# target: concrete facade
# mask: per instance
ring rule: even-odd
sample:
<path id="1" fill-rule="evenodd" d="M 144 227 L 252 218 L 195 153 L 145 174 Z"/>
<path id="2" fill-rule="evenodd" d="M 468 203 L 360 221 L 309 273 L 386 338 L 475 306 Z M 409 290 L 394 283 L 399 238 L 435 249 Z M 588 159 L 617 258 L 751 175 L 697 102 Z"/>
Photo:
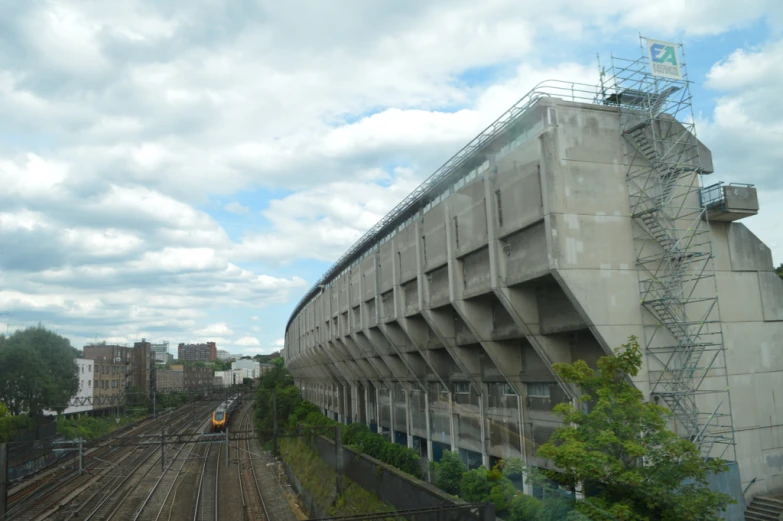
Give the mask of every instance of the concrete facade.
<path id="1" fill-rule="evenodd" d="M 619 112 L 611 107 L 546 98 L 535 103 L 500 136 L 482 145 L 460 174 L 439 185 L 410 217 L 322 286 L 293 314 L 286 331 L 284 354 L 287 366 L 306 396 L 339 421 L 361 421 L 436 460 L 444 448 L 458 449 L 470 466 L 490 465 L 500 458 L 519 457 L 534 467 L 547 464 L 535 452 L 559 424 L 551 408 L 577 396 L 577 390 L 558 382 L 551 364 L 582 359 L 591 365 L 633 335 L 644 338 L 644 325 L 655 318 L 640 305 L 640 276 L 636 267 L 635 236 L 626 178 L 629 143 L 621 136 Z M 704 377 L 707 383 L 729 380 L 737 457 L 743 486 L 755 478 L 749 496 L 783 488 L 783 400 L 774 397 L 783 378 L 783 281 L 774 274 L 770 251 L 744 225 L 734 222 L 712 222 L 710 234 L 715 268 L 714 282 L 719 300 L 727 369 Z M 644 367 L 634 382 L 649 398 L 648 367 Z M 705 146 L 701 158 L 710 158 Z M 706 411 L 714 404 L 701 402 Z"/>

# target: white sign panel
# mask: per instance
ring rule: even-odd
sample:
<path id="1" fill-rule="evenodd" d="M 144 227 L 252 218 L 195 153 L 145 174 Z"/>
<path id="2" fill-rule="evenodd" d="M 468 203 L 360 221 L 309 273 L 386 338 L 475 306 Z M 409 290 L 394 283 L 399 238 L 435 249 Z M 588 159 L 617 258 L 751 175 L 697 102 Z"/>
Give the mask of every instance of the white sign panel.
<path id="1" fill-rule="evenodd" d="M 673 43 L 647 39 L 646 43 L 650 61 L 651 71 L 653 75 L 672 79 L 682 79 L 681 67 L 680 60 L 677 51 L 677 45 Z"/>

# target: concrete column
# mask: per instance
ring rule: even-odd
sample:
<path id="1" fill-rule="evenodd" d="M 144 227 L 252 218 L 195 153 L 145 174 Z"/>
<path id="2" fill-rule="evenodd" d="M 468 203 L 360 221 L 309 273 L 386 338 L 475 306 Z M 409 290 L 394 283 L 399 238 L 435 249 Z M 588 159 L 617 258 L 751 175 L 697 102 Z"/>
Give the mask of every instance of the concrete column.
<path id="1" fill-rule="evenodd" d="M 424 391 L 425 403 L 425 414 L 427 453 L 428 460 L 433 462 L 433 450 L 432 431 L 431 427 L 430 410 L 429 391 L 428 389 Z"/>
<path id="2" fill-rule="evenodd" d="M 396 443 L 395 429 L 396 421 L 395 393 L 395 389 L 396 385 L 389 385 L 390 409 L 390 429 L 391 433 L 390 436 L 390 440 L 392 443 Z"/>
<path id="3" fill-rule="evenodd" d="M 375 385 L 376 401 L 376 418 L 377 432 L 382 432 L 381 419 L 381 414 L 380 385 Z"/>
<path id="4" fill-rule="evenodd" d="M 405 403 L 406 407 L 406 428 L 407 448 L 413 448 L 413 424 L 412 417 L 411 396 L 412 392 L 409 390 L 404 390 Z"/>
<path id="5" fill-rule="evenodd" d="M 488 403 L 488 389 L 486 384 L 482 383 L 482 391 L 479 397 L 480 434 L 481 440 L 482 463 L 485 468 L 490 469 L 488 449 L 487 415 Z"/>
<path id="6" fill-rule="evenodd" d="M 450 442 L 452 451 L 458 450 L 457 443 L 457 429 L 454 412 L 454 392 L 449 390 L 449 406 L 450 428 L 450 435 L 451 439 Z"/>
<path id="7" fill-rule="evenodd" d="M 348 414 L 350 409 L 347 404 L 350 402 L 348 393 L 345 391 L 352 389 L 347 383 L 343 383 L 341 387 L 343 388 L 343 423 L 348 423 Z"/>
<path id="8" fill-rule="evenodd" d="M 365 409 L 366 413 L 365 419 L 368 426 L 369 425 L 371 416 L 370 411 L 371 405 L 369 388 L 369 384 L 366 380 L 364 383 Z"/>

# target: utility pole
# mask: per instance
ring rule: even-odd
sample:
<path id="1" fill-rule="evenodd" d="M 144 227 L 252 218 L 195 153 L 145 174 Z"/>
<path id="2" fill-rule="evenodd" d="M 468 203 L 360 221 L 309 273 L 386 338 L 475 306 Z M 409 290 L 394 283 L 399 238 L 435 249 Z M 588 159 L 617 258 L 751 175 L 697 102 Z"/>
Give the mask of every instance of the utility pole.
<path id="1" fill-rule="evenodd" d="M 277 419 L 276 396 L 276 390 L 273 390 L 272 394 L 273 416 L 273 454 L 278 454 L 277 443 Z"/>
<path id="2" fill-rule="evenodd" d="M 83 461 L 84 453 L 83 448 L 84 440 L 80 437 L 78 441 L 79 459 L 79 475 L 82 475 L 83 471 Z"/>
<path id="3" fill-rule="evenodd" d="M 5 519 L 7 511 L 7 485 L 8 481 L 7 476 L 8 472 L 7 471 L 7 443 L 0 443 L 0 519 Z"/>
<path id="4" fill-rule="evenodd" d="M 160 437 L 161 457 L 161 467 L 162 471 L 165 471 L 165 439 L 164 441 L 166 430 L 164 429 L 161 433 Z"/>

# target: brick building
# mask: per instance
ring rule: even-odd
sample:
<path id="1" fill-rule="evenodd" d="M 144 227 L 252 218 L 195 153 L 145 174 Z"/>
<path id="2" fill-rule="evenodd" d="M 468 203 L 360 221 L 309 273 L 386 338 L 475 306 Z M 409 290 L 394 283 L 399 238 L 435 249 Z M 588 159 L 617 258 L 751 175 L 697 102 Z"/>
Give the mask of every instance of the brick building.
<path id="1" fill-rule="evenodd" d="M 178 346 L 178 359 L 190 361 L 214 361 L 217 357 L 217 350 L 215 342 L 206 342 L 208 343 L 194 344 L 186 344 L 180 343 Z"/>
<path id="2" fill-rule="evenodd" d="M 185 387 L 184 380 L 184 371 L 171 369 L 157 369 L 156 388 L 157 390 L 164 389 L 180 389 Z"/>
<path id="3" fill-rule="evenodd" d="M 110 397 L 125 393 L 131 387 L 137 387 L 148 395 L 153 386 L 151 350 L 149 342 L 142 341 L 136 343 L 133 347 L 122 345 L 111 345 L 103 344 L 84 346 L 84 358 L 94 361 L 93 368 L 93 386 L 94 402 L 101 404 L 101 397 Z M 96 408 L 101 408 L 100 404 Z"/>
<path id="4" fill-rule="evenodd" d="M 157 389 L 191 389 L 204 387 L 208 387 L 214 385 L 214 370 L 210 368 L 181 365 L 172 365 L 170 369 L 164 369 L 158 370 L 156 379 Z"/>

